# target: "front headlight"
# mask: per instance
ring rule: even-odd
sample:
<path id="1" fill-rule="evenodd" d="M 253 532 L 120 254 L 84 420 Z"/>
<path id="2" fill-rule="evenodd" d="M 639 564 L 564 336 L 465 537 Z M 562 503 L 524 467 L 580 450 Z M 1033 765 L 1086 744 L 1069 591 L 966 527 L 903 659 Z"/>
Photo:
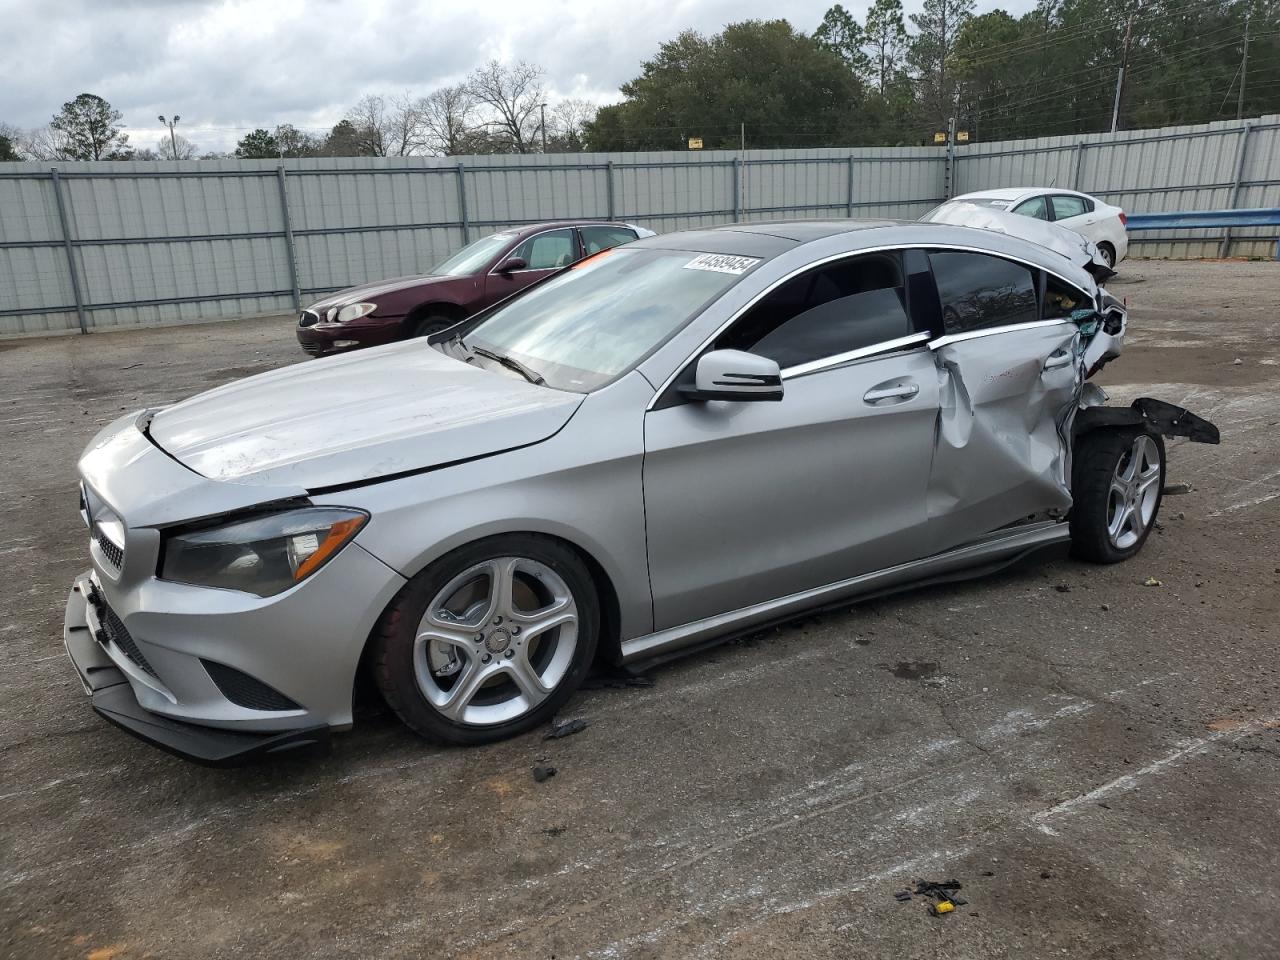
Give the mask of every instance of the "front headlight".
<path id="1" fill-rule="evenodd" d="M 338 310 L 336 317 L 337 322 L 345 322 L 361 318 L 370 314 L 376 310 L 377 305 L 372 303 L 358 303 L 345 306 Z"/>
<path id="2" fill-rule="evenodd" d="M 346 508 L 312 507 L 262 516 L 230 524 L 173 534 L 165 540 L 160 579 L 198 585 L 243 591 L 265 597 L 279 593 L 312 575 L 348 543 L 367 521 L 368 514 Z"/>

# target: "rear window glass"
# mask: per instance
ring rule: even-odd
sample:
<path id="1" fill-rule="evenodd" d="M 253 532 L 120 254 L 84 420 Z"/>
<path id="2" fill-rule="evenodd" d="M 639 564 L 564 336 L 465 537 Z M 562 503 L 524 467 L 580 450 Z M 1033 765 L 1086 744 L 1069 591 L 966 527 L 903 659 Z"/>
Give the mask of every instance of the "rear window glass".
<path id="1" fill-rule="evenodd" d="M 1035 279 L 1031 270 L 1023 265 L 989 255 L 963 252 L 936 251 L 929 254 L 942 308 L 944 332 L 949 334 L 1034 321 L 1038 319 Z"/>

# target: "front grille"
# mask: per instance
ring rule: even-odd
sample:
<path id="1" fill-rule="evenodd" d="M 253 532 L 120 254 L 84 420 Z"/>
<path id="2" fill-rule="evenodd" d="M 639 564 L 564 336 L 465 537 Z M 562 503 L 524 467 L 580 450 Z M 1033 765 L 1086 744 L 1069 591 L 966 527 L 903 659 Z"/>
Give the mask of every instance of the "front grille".
<path id="1" fill-rule="evenodd" d="M 312 326 L 319 322 L 320 318 L 316 312 L 309 310 L 305 310 L 300 314 L 299 321 L 299 327 L 305 327 Z"/>
<path id="2" fill-rule="evenodd" d="M 241 671 L 226 665 L 202 659 L 202 663 L 213 682 L 228 700 L 240 706 L 259 711 L 285 711 L 301 709 L 299 704 L 273 688 Z"/>
<path id="3" fill-rule="evenodd" d="M 150 675 L 159 679 L 158 675 L 142 653 L 120 619 L 95 589 L 90 592 L 88 599 L 93 605 L 102 627 L 102 633 L 124 653 L 127 658 Z"/>
<path id="4" fill-rule="evenodd" d="M 95 524 L 92 534 L 100 552 L 108 564 L 118 573 L 123 568 L 124 554 L 123 549 L 112 541 Z"/>

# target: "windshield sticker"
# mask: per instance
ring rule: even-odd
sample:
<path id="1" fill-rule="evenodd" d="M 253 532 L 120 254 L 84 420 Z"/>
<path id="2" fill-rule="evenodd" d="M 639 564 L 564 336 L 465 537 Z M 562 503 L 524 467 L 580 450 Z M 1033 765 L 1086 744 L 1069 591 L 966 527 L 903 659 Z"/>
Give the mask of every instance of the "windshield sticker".
<path id="1" fill-rule="evenodd" d="M 727 255 L 703 254 L 684 265 L 684 269 L 702 270 L 737 275 L 741 275 L 760 262 L 760 258 Z"/>

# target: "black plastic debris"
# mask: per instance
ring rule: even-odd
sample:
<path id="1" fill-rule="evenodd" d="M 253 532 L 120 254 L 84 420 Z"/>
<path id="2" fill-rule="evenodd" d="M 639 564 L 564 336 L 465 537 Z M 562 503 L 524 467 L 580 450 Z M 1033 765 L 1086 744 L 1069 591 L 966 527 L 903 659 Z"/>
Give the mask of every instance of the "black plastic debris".
<path id="1" fill-rule="evenodd" d="M 556 774 L 556 767 L 534 767 L 532 771 L 535 781 L 539 783 L 544 782 Z"/>
<path id="2" fill-rule="evenodd" d="M 590 721 L 580 717 L 561 722 L 553 721 L 551 728 L 544 736 L 544 740 L 564 738 L 580 732 L 588 727 Z"/>
<path id="3" fill-rule="evenodd" d="M 929 905 L 929 911 L 931 915 L 937 916 L 952 912 L 958 907 L 966 905 L 968 901 L 955 893 L 963 887 L 959 881 L 953 879 L 942 881 L 917 880 L 915 890 L 905 890 L 895 893 L 895 899 L 901 902 L 909 901 L 915 896 L 934 898 L 935 902 Z"/>

